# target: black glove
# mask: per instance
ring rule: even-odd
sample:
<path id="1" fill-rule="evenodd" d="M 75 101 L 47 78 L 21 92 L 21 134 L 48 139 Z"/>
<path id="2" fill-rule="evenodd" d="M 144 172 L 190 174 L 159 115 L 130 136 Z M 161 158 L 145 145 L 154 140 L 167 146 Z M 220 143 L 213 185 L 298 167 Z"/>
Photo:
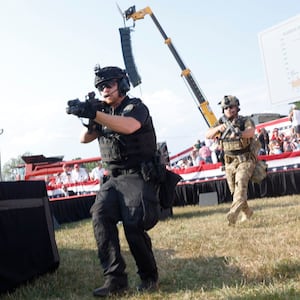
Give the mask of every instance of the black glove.
<path id="1" fill-rule="evenodd" d="M 98 109 L 94 106 L 88 101 L 82 102 L 78 99 L 74 99 L 76 100 L 71 100 L 67 102 L 67 106 L 68 105 L 66 109 L 67 114 L 72 114 L 77 116 L 80 117 L 91 119 L 95 119 L 97 110 Z"/>

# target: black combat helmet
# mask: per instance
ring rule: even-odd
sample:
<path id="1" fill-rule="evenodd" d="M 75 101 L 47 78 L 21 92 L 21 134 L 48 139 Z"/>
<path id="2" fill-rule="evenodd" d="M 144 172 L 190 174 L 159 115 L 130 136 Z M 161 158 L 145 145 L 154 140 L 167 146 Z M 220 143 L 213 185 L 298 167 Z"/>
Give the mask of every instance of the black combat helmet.
<path id="1" fill-rule="evenodd" d="M 105 82 L 109 81 L 113 79 L 116 79 L 118 83 L 118 87 L 120 95 L 126 95 L 126 93 L 130 90 L 130 86 L 129 79 L 126 73 L 126 71 L 118 67 L 112 66 L 101 68 L 100 65 L 96 65 L 94 70 L 95 72 L 95 81 L 94 83 L 96 88 L 100 88 L 98 87 Z"/>

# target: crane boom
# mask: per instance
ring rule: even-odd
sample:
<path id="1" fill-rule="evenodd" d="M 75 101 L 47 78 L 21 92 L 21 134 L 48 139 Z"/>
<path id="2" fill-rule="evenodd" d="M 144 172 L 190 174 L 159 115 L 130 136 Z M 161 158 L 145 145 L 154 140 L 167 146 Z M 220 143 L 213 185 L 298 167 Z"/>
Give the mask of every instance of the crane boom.
<path id="1" fill-rule="evenodd" d="M 188 84 L 195 97 L 198 102 L 198 108 L 207 124 L 210 127 L 216 123 L 217 119 L 210 107 L 208 102 L 200 88 L 197 83 L 194 79 L 192 75 L 191 70 L 187 68 L 178 53 L 172 42 L 171 38 L 168 37 L 163 29 L 160 24 L 158 20 L 152 11 L 150 7 L 147 7 L 136 12 L 134 5 L 125 11 L 126 20 L 132 19 L 134 21 L 142 19 L 147 15 L 149 15 L 163 37 L 165 42 L 168 46 L 171 52 L 176 60 L 182 71 L 181 76 L 183 76 Z"/>

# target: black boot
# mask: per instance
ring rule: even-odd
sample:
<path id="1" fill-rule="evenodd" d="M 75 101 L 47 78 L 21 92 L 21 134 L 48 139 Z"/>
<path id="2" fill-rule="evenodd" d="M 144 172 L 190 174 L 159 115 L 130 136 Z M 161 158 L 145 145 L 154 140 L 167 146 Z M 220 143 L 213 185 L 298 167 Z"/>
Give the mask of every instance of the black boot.
<path id="1" fill-rule="evenodd" d="M 141 284 L 137 286 L 137 291 L 140 292 L 153 292 L 158 290 L 158 281 L 156 280 L 150 279 L 146 279 L 148 280 L 142 280 Z"/>
<path id="2" fill-rule="evenodd" d="M 128 283 L 126 282 L 121 283 L 115 282 L 109 281 L 111 280 L 106 280 L 103 286 L 98 288 L 93 291 L 93 295 L 96 297 L 106 297 L 110 295 L 120 294 L 124 292 L 128 289 Z"/>

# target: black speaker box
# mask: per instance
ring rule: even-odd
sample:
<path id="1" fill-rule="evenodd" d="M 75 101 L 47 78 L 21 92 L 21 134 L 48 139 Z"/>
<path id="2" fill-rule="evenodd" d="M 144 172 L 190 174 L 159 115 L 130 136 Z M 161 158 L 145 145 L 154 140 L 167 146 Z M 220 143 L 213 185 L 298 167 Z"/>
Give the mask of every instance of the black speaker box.
<path id="1" fill-rule="evenodd" d="M 56 270 L 59 265 L 59 256 L 54 234 L 53 221 L 49 206 L 49 202 L 44 181 L 17 181 L 15 182 L 0 182 L 0 294 L 5 292 L 12 291 L 18 286 L 43 274 Z"/>
<path id="2" fill-rule="evenodd" d="M 141 79 L 140 75 L 139 75 L 135 64 L 134 59 L 132 52 L 131 42 L 130 33 L 130 28 L 126 27 L 122 28 L 119 28 L 119 32 L 120 34 L 123 57 L 124 62 L 131 84 L 135 87 L 141 83 Z"/>

